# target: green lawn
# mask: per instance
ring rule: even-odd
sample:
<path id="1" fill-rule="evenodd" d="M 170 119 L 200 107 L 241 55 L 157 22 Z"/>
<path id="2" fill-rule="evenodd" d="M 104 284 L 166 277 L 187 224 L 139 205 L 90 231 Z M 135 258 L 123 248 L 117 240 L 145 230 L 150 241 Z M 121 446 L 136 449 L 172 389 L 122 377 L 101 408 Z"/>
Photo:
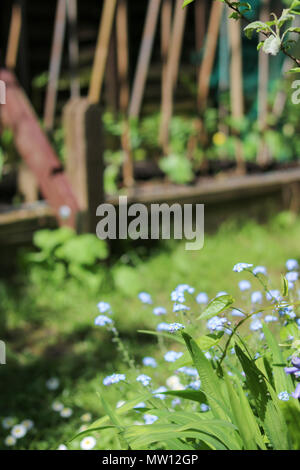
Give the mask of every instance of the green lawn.
<path id="1" fill-rule="evenodd" d="M 152 308 L 143 305 L 136 296 L 140 290 L 151 293 L 155 306 L 171 307 L 170 292 L 180 283 L 187 283 L 195 287 L 196 292 L 206 292 L 212 298 L 220 291 L 226 291 L 244 302 L 238 288 L 239 277 L 231 269 L 236 262 L 245 262 L 266 266 L 275 287 L 279 287 L 280 275 L 288 258 L 300 259 L 300 220 L 289 214 L 281 214 L 264 227 L 252 223 L 241 225 L 237 222 L 226 223 L 216 234 L 206 237 L 204 249 L 199 252 L 186 252 L 184 243 L 166 244 L 147 256 L 132 252 L 109 268 L 109 274 L 100 292 L 90 291 L 72 279 L 57 286 L 47 280 L 47 272 L 43 281 L 38 281 L 32 276 L 0 285 L 1 327 L 0 337 L 7 343 L 7 366 L 0 366 L 0 419 L 9 416 L 16 417 L 18 422 L 27 419 L 33 420 L 35 425 L 25 438 L 19 440 L 15 448 L 36 449 L 55 449 L 74 435 L 83 423 L 81 416 L 89 411 L 94 419 L 104 414 L 97 393 L 103 377 L 117 371 L 126 372 L 126 366 L 121 363 L 122 358 L 109 334 L 94 326 L 94 318 L 98 315 L 97 304 L 101 299 L 110 303 L 124 344 L 129 346 L 138 366 L 144 356 L 150 355 L 160 360 L 160 352 L 155 339 L 150 336 L 137 334 L 136 330 L 156 328 L 157 319 L 152 313 Z M 99 449 L 110 449 L 117 446 L 109 431 L 100 434 L 97 441 Z M 74 411 L 70 418 L 63 418 L 50 408 L 56 399 Z M 54 391 L 47 390 L 46 381 L 51 377 L 59 377 L 60 387 Z M 116 387 L 109 390 L 109 401 L 115 406 L 119 398 Z M 0 449 L 5 448 L 4 440 L 9 432 L 0 426 Z M 157 376 L 158 372 L 153 370 L 153 377 L 157 382 L 157 386 L 164 385 L 165 378 Z M 69 447 L 78 447 L 78 440 Z"/>

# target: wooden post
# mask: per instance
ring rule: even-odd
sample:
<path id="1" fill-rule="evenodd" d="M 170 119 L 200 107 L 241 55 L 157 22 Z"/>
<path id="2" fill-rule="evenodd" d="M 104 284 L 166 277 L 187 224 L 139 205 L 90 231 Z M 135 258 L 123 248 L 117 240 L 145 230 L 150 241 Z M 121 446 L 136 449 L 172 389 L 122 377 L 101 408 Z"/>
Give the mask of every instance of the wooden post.
<path id="1" fill-rule="evenodd" d="M 24 203 L 32 203 L 37 201 L 39 192 L 38 188 L 38 184 L 35 176 L 25 162 L 21 162 L 18 169 L 18 182 L 17 180 L 18 191 L 24 198 Z"/>
<path id="2" fill-rule="evenodd" d="M 145 86 L 147 74 L 151 57 L 153 45 L 158 19 L 159 11 L 161 0 L 149 0 L 148 7 L 141 45 L 138 60 L 130 103 L 129 110 L 129 114 L 130 118 L 134 118 L 138 117 L 140 113 Z"/>
<path id="3" fill-rule="evenodd" d="M 237 121 L 244 116 L 243 80 L 242 59 L 241 30 L 241 20 L 229 21 L 229 31 L 231 47 L 230 87 L 231 99 L 231 109 L 232 117 Z M 244 172 L 245 166 L 243 155 L 242 143 L 239 137 L 239 133 L 237 132 L 236 156 L 237 166 L 237 172 Z"/>
<path id="4" fill-rule="evenodd" d="M 104 200 L 103 175 L 103 142 L 101 138 L 102 130 L 102 126 L 101 111 L 98 105 L 89 103 L 88 99 L 84 98 L 78 98 L 76 99 L 71 99 L 64 109 L 64 121 L 66 149 L 67 154 L 66 163 L 66 171 L 72 187 L 77 197 L 81 215 L 77 227 L 79 232 L 88 232 L 95 233 L 96 229 L 96 212 L 97 208 Z"/>
<path id="5" fill-rule="evenodd" d="M 58 0 L 57 5 L 55 21 L 53 38 L 50 62 L 49 71 L 49 79 L 47 88 L 44 115 L 44 124 L 45 128 L 48 132 L 53 130 L 57 97 L 57 91 L 64 45 L 66 22 L 66 0 Z"/>
<path id="6" fill-rule="evenodd" d="M 258 73 L 258 125 L 261 132 L 265 131 L 267 123 L 268 107 L 268 93 L 269 71 L 269 56 L 261 48 L 259 52 Z M 266 164 L 270 157 L 268 149 L 266 142 L 262 139 L 258 148 L 257 158 L 257 162 L 262 165 Z M 269 14 L 270 0 L 262 0 L 261 10 L 260 17 L 260 21 L 265 22 L 269 20 L 270 16 Z M 260 41 L 265 40 L 265 36 L 261 33 L 259 36 Z"/>
<path id="7" fill-rule="evenodd" d="M 115 28 L 113 28 L 109 48 L 108 56 L 107 61 L 107 65 L 105 79 L 105 100 L 107 109 L 108 109 L 116 115 L 119 110 L 119 91 L 118 70 L 116 52 L 116 39 Z"/>
<path id="8" fill-rule="evenodd" d="M 205 36 L 206 22 L 206 0 L 196 0 L 195 3 L 195 22 L 196 44 L 196 50 L 198 54 L 199 54 L 202 48 L 203 48 Z"/>
<path id="9" fill-rule="evenodd" d="M 116 8 L 117 0 L 105 0 L 102 13 L 98 37 L 92 73 L 92 75 L 89 92 L 89 102 L 97 104 L 100 102 L 102 88 L 107 60 L 110 39 L 111 37 Z"/>
<path id="10" fill-rule="evenodd" d="M 77 10 L 77 0 L 67 0 L 67 10 L 69 34 L 69 60 L 70 66 L 71 88 L 71 97 L 75 98 L 80 96 L 80 88 L 79 65 L 79 46 L 78 41 L 77 18 L 78 13 Z"/>
<path id="11" fill-rule="evenodd" d="M 134 184 L 134 174 L 133 159 L 130 142 L 130 130 L 127 116 L 129 101 L 129 59 L 128 22 L 128 11 L 127 0 L 118 0 L 117 15 L 116 14 L 117 37 L 117 47 L 118 69 L 120 96 L 120 109 L 125 120 L 125 126 L 122 138 L 122 146 L 124 154 L 123 171 L 123 180 L 125 187 L 132 187 Z"/>
<path id="12" fill-rule="evenodd" d="M 10 26 L 8 42 L 6 57 L 6 61 L 5 62 L 8 69 L 14 70 L 16 66 L 18 55 L 20 38 L 22 26 L 22 8 L 20 2 L 16 1 L 13 5 L 12 10 L 11 22 Z"/>
<path id="13" fill-rule="evenodd" d="M 176 4 L 169 53 L 165 81 L 163 85 L 163 90 L 161 114 L 160 143 L 161 144 L 165 154 L 167 154 L 169 149 L 169 126 L 173 111 L 173 102 L 174 84 L 177 80 L 184 33 L 186 19 L 187 9 L 182 9 L 182 0 L 176 0 Z"/>
<path id="14" fill-rule="evenodd" d="M 200 69 L 198 81 L 198 96 L 197 101 L 198 105 L 198 109 L 201 114 L 206 107 L 209 91 L 210 80 L 215 58 L 220 25 L 221 19 L 222 18 L 223 4 L 218 1 L 214 1 L 211 10 L 207 34 L 206 39 L 205 50 L 203 60 Z"/>
<path id="15" fill-rule="evenodd" d="M 173 9 L 172 0 L 163 0 L 162 6 L 161 21 L 161 45 L 162 67 L 162 86 L 165 81 L 166 77 L 167 65 L 168 53 L 170 45 L 171 36 L 172 28 L 172 11 Z"/>

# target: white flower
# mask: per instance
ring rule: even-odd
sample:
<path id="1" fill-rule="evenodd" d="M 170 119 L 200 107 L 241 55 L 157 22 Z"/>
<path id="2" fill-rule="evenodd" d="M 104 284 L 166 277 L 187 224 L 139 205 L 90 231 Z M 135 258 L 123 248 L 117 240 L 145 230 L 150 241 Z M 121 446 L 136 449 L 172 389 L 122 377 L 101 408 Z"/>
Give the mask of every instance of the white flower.
<path id="1" fill-rule="evenodd" d="M 21 424 L 16 424 L 12 429 L 11 433 L 14 438 L 19 439 L 25 436 L 27 432 L 27 430 L 25 426 Z"/>
<path id="2" fill-rule="evenodd" d="M 181 390 L 184 388 L 180 381 L 179 377 L 174 375 L 174 376 L 169 377 L 166 381 L 166 384 L 168 388 L 174 391 L 177 390 Z"/>
<path id="3" fill-rule="evenodd" d="M 15 437 L 14 437 L 10 435 L 9 437 L 8 435 L 4 441 L 5 445 L 9 447 L 14 446 L 16 444 L 16 440 Z"/>
<path id="4" fill-rule="evenodd" d="M 81 420 L 84 422 L 90 422 L 92 418 L 92 415 L 90 413 L 86 413 L 81 416 Z"/>
<path id="5" fill-rule="evenodd" d="M 60 413 L 60 416 L 64 418 L 69 418 L 73 413 L 73 411 L 69 408 L 63 408 Z"/>
<path id="6" fill-rule="evenodd" d="M 56 401 L 54 402 L 53 402 L 52 406 L 52 410 L 57 411 L 55 412 L 59 412 L 63 410 L 64 406 L 63 404 L 57 401 Z"/>
<path id="7" fill-rule="evenodd" d="M 2 420 L 2 427 L 5 429 L 9 429 L 13 427 L 16 422 L 16 418 L 12 417 L 7 417 Z"/>
<path id="8" fill-rule="evenodd" d="M 81 449 L 86 450 L 91 450 L 95 447 L 96 443 L 96 439 L 94 437 L 88 436 L 83 439 L 80 444 Z"/>
<path id="9" fill-rule="evenodd" d="M 48 380 L 47 379 L 46 386 L 47 388 L 52 391 L 57 390 L 60 384 L 60 382 L 58 378 L 53 377 Z"/>
<path id="10" fill-rule="evenodd" d="M 32 420 L 27 419 L 25 420 L 21 423 L 27 430 L 31 430 L 34 426 L 34 424 Z"/>
<path id="11" fill-rule="evenodd" d="M 57 450 L 68 450 L 66 446 L 64 444 L 60 444 Z"/>

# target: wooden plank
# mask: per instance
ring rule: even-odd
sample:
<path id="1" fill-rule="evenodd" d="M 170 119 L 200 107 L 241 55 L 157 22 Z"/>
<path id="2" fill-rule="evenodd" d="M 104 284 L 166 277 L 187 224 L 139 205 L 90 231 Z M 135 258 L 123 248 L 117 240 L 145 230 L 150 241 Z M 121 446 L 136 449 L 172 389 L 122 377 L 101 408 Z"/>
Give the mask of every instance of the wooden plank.
<path id="1" fill-rule="evenodd" d="M 161 110 L 161 123 L 159 139 L 165 154 L 167 154 L 169 150 L 169 127 L 173 112 L 173 103 L 174 85 L 177 81 L 178 74 L 185 26 L 186 21 L 187 9 L 182 9 L 182 4 L 181 0 L 176 0 L 176 4 L 170 45 L 165 80 L 163 86 L 163 92 Z"/>
<path id="2" fill-rule="evenodd" d="M 117 2 L 117 0 L 105 0 L 103 8 L 99 30 L 97 43 L 90 86 L 88 100 L 89 98 L 90 103 L 97 104 L 100 102 L 101 95 L 109 48 L 109 44 L 112 32 L 113 24 Z"/>
<path id="3" fill-rule="evenodd" d="M 214 1 L 212 5 L 206 39 L 204 55 L 202 63 L 200 69 L 198 80 L 198 95 L 197 99 L 198 109 L 201 115 L 207 105 L 207 101 L 209 93 L 210 78 L 213 68 L 216 53 L 220 24 L 222 16 L 223 7 L 224 5 L 218 1 Z"/>
<path id="4" fill-rule="evenodd" d="M 147 75 L 149 67 L 153 46 L 154 39 L 158 20 L 159 11 L 161 3 L 161 0 L 149 0 L 142 40 L 139 53 L 137 65 L 129 108 L 129 117 L 134 118 L 138 117 L 140 113 Z"/>
<path id="5" fill-rule="evenodd" d="M 128 202 L 131 203 L 137 202 L 142 203 L 148 203 L 177 201 L 184 202 L 198 199 L 203 203 L 217 203 L 221 204 L 226 200 L 245 198 L 252 196 L 271 193 L 288 187 L 292 184 L 296 184 L 300 182 L 300 168 L 295 168 L 291 169 L 253 175 L 238 175 L 222 179 L 201 179 L 198 183 L 193 186 L 189 186 L 166 184 L 151 185 L 151 187 L 146 188 L 137 186 L 133 195 L 128 197 Z M 117 205 L 118 201 L 118 197 L 107 197 L 105 201 Z"/>
<path id="6" fill-rule="evenodd" d="M 66 169 L 68 177 L 79 203 L 81 214 L 78 223 L 78 230 L 81 232 L 88 232 L 95 233 L 96 229 L 96 213 L 97 207 L 104 201 L 103 174 L 103 139 L 101 138 L 102 132 L 102 117 L 99 105 L 89 103 L 88 99 L 84 98 L 77 98 L 69 101 L 64 110 L 64 124 L 66 140 Z"/>
<path id="7" fill-rule="evenodd" d="M 57 4 L 55 21 L 51 53 L 49 69 L 49 78 L 47 88 L 44 113 L 44 123 L 45 129 L 49 132 L 53 130 L 54 124 L 55 112 L 57 100 L 58 82 L 61 68 L 61 64 L 65 37 L 66 21 L 66 0 L 57 0 Z"/>
<path id="8" fill-rule="evenodd" d="M 79 206 L 76 198 L 71 188 L 69 181 L 62 170 L 61 164 L 39 124 L 38 119 L 33 109 L 28 100 L 19 86 L 15 77 L 12 73 L 6 70 L 0 70 L 0 79 L 6 83 L 7 87 L 7 96 L 6 105 L 1 107 L 0 124 L 12 130 L 14 137 L 14 141 L 17 151 L 37 178 L 42 194 L 46 198 L 53 209 L 60 225 L 67 225 L 75 228 Z"/>
<path id="9" fill-rule="evenodd" d="M 19 49 L 19 45 L 22 26 L 22 9 L 21 5 L 19 1 L 15 1 L 12 8 L 12 13 L 9 34 L 7 50 L 5 63 L 7 68 L 13 70 L 15 69 L 17 61 Z"/>
<path id="10" fill-rule="evenodd" d="M 134 179 L 133 158 L 130 143 L 130 132 L 127 114 L 128 116 L 129 96 L 129 51 L 128 28 L 128 9 L 127 0 L 118 0 L 116 19 L 117 39 L 117 48 L 118 70 L 120 97 L 120 109 L 124 120 L 124 129 L 121 141 L 124 157 L 122 172 L 123 172 L 123 183 L 125 187 L 132 187 L 134 184 Z"/>
<path id="11" fill-rule="evenodd" d="M 269 73 L 269 56 L 261 48 L 259 52 L 258 69 L 258 125 L 261 132 L 266 131 L 268 111 L 268 95 Z M 257 162 L 262 165 L 266 164 L 269 161 L 270 157 L 269 151 L 265 141 L 262 139 L 258 148 L 257 158 Z M 262 0 L 261 4 L 260 21 L 265 22 L 269 21 L 270 17 L 270 0 Z M 261 41 L 265 40 L 265 36 L 261 33 L 259 36 L 259 40 Z"/>
<path id="12" fill-rule="evenodd" d="M 71 84 L 71 98 L 76 98 L 80 96 L 80 89 L 79 66 L 79 53 L 78 30 L 78 17 L 77 0 L 67 0 L 67 7 L 68 29 L 69 55 L 70 70 Z"/>

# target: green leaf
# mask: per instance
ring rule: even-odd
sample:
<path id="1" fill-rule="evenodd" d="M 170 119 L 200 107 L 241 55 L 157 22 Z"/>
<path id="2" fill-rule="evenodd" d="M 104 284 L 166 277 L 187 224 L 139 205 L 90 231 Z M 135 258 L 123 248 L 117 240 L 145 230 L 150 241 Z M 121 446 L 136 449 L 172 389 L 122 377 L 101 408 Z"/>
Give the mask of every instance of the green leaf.
<path id="1" fill-rule="evenodd" d="M 234 422 L 237 426 L 240 434 L 243 441 L 245 450 L 257 450 L 258 446 L 261 449 L 265 449 L 265 445 L 257 423 L 251 408 L 242 388 L 238 382 L 237 385 L 237 394 L 227 375 L 225 374 L 225 380 L 227 388 L 234 419 Z"/>
<path id="2" fill-rule="evenodd" d="M 190 336 L 185 333 L 181 333 L 184 339 L 195 366 L 197 369 L 201 382 L 202 389 L 206 396 L 213 414 L 218 419 L 228 420 L 230 415 L 227 404 L 221 390 L 221 383 L 217 376 L 216 372 L 213 368 L 209 360 L 205 356 L 196 343 Z"/>
<path id="3" fill-rule="evenodd" d="M 183 8 L 184 8 L 191 3 L 195 1 L 193 0 L 184 0 L 182 7 Z"/>
<path id="4" fill-rule="evenodd" d="M 222 296 L 215 298 L 207 307 L 202 313 L 199 317 L 198 319 L 207 320 L 208 320 L 213 317 L 218 315 L 228 308 L 234 303 L 234 298 L 230 295 L 222 295 Z"/>
<path id="5" fill-rule="evenodd" d="M 286 390 L 289 394 L 293 392 L 293 385 L 291 377 L 285 373 L 284 369 L 285 363 L 282 353 L 273 335 L 268 326 L 264 324 L 263 327 L 263 332 L 269 348 L 271 352 L 273 360 L 273 365 L 272 363 L 273 368 L 275 387 L 277 394 Z"/>

